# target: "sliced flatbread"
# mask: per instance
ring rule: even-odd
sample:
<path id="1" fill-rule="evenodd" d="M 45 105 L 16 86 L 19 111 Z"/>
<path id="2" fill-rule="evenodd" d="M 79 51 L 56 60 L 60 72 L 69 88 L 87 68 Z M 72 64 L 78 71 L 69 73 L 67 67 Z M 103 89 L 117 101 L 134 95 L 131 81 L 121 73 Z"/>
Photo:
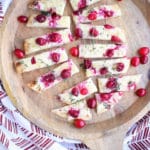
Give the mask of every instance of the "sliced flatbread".
<path id="1" fill-rule="evenodd" d="M 65 119 L 69 121 L 73 121 L 73 120 L 78 118 L 80 119 L 87 120 L 91 120 L 92 118 L 92 114 L 89 108 L 87 107 L 86 100 L 81 100 L 83 101 L 80 101 L 76 103 L 70 105 L 64 106 L 64 107 L 52 110 L 52 112 L 60 117 Z"/>
<path id="2" fill-rule="evenodd" d="M 71 60 L 68 61 L 62 64 L 53 70 L 39 77 L 34 81 L 28 84 L 28 87 L 37 92 L 41 92 L 54 86 L 60 82 L 64 80 L 66 80 L 66 77 L 65 79 L 61 76 L 63 71 L 65 70 L 69 71 L 70 75 L 70 77 L 79 72 L 79 70 L 75 63 Z"/>
<path id="3" fill-rule="evenodd" d="M 79 83 L 73 87 L 67 90 L 66 90 L 61 94 L 59 94 L 59 98 L 63 103 L 70 104 L 75 103 L 94 93 L 97 92 L 97 88 L 93 81 L 91 81 L 93 80 L 89 78 L 89 79 L 84 81 L 80 83 Z"/>
<path id="4" fill-rule="evenodd" d="M 22 59 L 16 61 L 15 64 L 16 69 L 18 73 L 28 72 L 34 70 L 42 68 L 51 66 L 57 64 L 61 63 L 68 60 L 68 56 L 65 49 L 63 48 L 59 48 L 55 50 L 51 50 L 47 52 L 46 52 L 36 55 Z"/>

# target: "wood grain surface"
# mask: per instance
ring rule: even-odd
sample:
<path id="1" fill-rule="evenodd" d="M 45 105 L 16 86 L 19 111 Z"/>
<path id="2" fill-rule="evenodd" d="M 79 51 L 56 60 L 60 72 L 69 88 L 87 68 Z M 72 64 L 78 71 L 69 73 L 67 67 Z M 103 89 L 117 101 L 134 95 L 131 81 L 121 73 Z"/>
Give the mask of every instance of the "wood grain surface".
<path id="1" fill-rule="evenodd" d="M 149 100 L 150 94 L 150 87 L 148 78 L 149 64 L 141 66 L 137 69 L 130 68 L 128 74 L 142 73 L 143 77 L 141 82 L 140 87 L 144 87 L 146 86 L 149 92 L 146 97 L 139 99 L 132 93 L 126 93 L 124 97 L 116 107 L 111 111 L 103 114 L 98 117 L 93 110 L 93 120 L 89 122 L 87 126 L 80 130 L 76 129 L 71 125 L 53 115 L 50 111 L 54 108 L 57 108 L 63 105 L 63 104 L 56 100 L 56 95 L 64 90 L 85 79 L 84 71 L 80 68 L 80 73 L 74 76 L 70 79 L 64 82 L 62 82 L 53 88 L 48 90 L 42 94 L 38 94 L 34 92 L 27 88 L 26 84 L 34 79 L 41 74 L 53 69 L 53 67 L 49 68 L 42 69 L 21 75 L 17 74 L 13 66 L 15 59 L 12 54 L 12 50 L 16 47 L 22 48 L 23 40 L 30 37 L 46 33 L 51 31 L 48 29 L 31 29 L 21 24 L 16 21 L 17 16 L 24 14 L 28 15 L 34 12 L 26 8 L 28 1 L 14 0 L 14 1 L 9 10 L 6 18 L 1 29 L 1 37 L 2 35 L 0 46 L 1 44 L 0 59 L 1 77 L 8 94 L 10 97 L 13 103 L 20 111 L 25 117 L 37 125 L 46 130 L 65 137 L 82 140 L 84 142 L 93 150 L 108 150 L 113 149 L 122 150 L 122 145 L 123 139 L 127 130 L 131 125 L 145 114 L 150 108 L 150 104 Z M 150 7 L 147 0 L 122 0 L 124 2 L 118 3 L 122 11 L 123 15 L 121 18 L 111 19 L 97 22 L 96 24 L 110 23 L 116 26 L 119 26 L 124 29 L 126 34 L 129 47 L 128 56 L 130 57 L 136 54 L 137 49 L 142 46 L 150 46 L 150 9 L 147 8 Z M 72 10 L 69 3 L 68 3 L 65 10 L 65 15 L 70 15 Z M 116 0 L 105 0 L 99 3 L 102 4 L 109 4 L 116 3 Z M 76 42 L 65 45 L 65 46 L 68 49 L 81 41 L 76 41 Z M 72 58 L 75 62 L 79 66 L 82 61 L 83 60 Z M 74 29 L 74 25 L 72 25 L 72 30 Z"/>

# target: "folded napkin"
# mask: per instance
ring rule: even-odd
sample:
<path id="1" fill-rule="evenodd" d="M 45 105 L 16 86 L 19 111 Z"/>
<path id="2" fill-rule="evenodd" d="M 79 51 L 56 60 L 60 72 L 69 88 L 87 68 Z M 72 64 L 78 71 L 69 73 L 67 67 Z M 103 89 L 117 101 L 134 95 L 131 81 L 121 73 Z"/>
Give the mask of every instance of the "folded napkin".
<path id="1" fill-rule="evenodd" d="M 66 139 L 45 131 L 41 129 L 23 117 L 20 113 L 12 104 L 4 90 L 4 89 L 1 83 L 0 84 L 0 141 L 7 149 L 12 150 L 39 150 L 87 150 L 88 148 L 86 145 L 78 141 Z"/>

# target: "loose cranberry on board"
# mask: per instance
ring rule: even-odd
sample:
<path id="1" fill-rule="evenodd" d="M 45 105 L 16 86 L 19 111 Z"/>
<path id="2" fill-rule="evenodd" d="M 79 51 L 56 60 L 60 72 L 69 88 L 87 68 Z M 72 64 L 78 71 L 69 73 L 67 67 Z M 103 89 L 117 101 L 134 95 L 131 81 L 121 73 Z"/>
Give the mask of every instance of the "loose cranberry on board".
<path id="1" fill-rule="evenodd" d="M 76 28 L 75 31 L 75 36 L 77 39 L 82 38 L 82 34 L 83 34 L 81 29 L 80 28 Z"/>
<path id="2" fill-rule="evenodd" d="M 141 64 L 145 64 L 148 63 L 148 56 L 144 55 L 146 56 L 141 56 L 140 58 L 140 62 Z"/>
<path id="3" fill-rule="evenodd" d="M 15 49 L 14 51 L 14 55 L 18 58 L 20 59 L 25 57 L 25 52 L 23 50 L 19 49 Z"/>
<path id="4" fill-rule="evenodd" d="M 86 124 L 84 120 L 82 119 L 75 119 L 74 121 L 74 125 L 75 127 L 80 129 L 84 127 Z"/>
<path id="5" fill-rule="evenodd" d="M 72 47 L 70 50 L 70 54 L 75 57 L 78 57 L 79 55 L 79 51 L 78 47 Z"/>
<path id="6" fill-rule="evenodd" d="M 84 68 L 87 69 L 88 69 L 92 67 L 92 61 L 89 59 L 85 59 L 84 62 Z"/>
<path id="7" fill-rule="evenodd" d="M 136 56 L 134 57 L 132 57 L 131 60 L 131 65 L 135 67 L 137 67 L 140 63 L 140 58 Z"/>
<path id="8" fill-rule="evenodd" d="M 145 96 L 147 92 L 146 89 L 140 88 L 142 89 L 139 89 L 135 92 L 137 96 L 142 97 L 144 97 Z"/>
<path id="9" fill-rule="evenodd" d="M 97 104 L 96 99 L 94 98 L 89 98 L 87 101 L 87 106 L 92 109 L 96 108 Z"/>
<path id="10" fill-rule="evenodd" d="M 22 15 L 17 18 L 20 23 L 27 23 L 28 21 L 28 17 L 23 15 Z"/>
<path id="11" fill-rule="evenodd" d="M 144 56 L 149 54 L 150 50 L 150 48 L 146 47 L 141 47 L 138 51 L 138 53 L 140 56 Z"/>

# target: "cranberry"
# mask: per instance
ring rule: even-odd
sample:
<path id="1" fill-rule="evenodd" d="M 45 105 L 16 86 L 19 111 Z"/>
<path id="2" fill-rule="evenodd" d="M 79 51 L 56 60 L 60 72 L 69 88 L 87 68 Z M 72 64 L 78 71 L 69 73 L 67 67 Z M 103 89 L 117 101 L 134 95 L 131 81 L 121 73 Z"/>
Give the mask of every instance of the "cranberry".
<path id="1" fill-rule="evenodd" d="M 24 15 L 20 16 L 17 18 L 20 23 L 27 23 L 28 21 L 28 17 L 26 16 L 22 16 Z"/>
<path id="2" fill-rule="evenodd" d="M 85 8 L 87 4 L 86 5 L 86 0 L 80 0 L 79 5 L 78 3 L 78 8 L 81 9 Z"/>
<path id="3" fill-rule="evenodd" d="M 60 34 L 58 33 L 52 33 L 48 35 L 48 38 L 49 42 L 61 42 L 62 40 L 62 38 Z"/>
<path id="4" fill-rule="evenodd" d="M 80 28 L 76 28 L 75 31 L 75 35 L 77 39 L 80 38 L 82 38 L 82 34 L 83 34 L 81 29 Z"/>
<path id="5" fill-rule="evenodd" d="M 87 100 L 87 106 L 92 109 L 95 108 L 96 108 L 97 104 L 96 99 L 95 98 L 91 98 Z"/>
<path id="6" fill-rule="evenodd" d="M 51 73 L 46 75 L 44 76 L 43 76 L 41 81 L 44 82 L 44 83 L 47 87 L 50 83 L 54 82 L 55 78 L 55 76 Z"/>
<path id="7" fill-rule="evenodd" d="M 63 79 L 67 79 L 67 78 L 71 77 L 71 70 L 69 69 L 65 69 L 61 72 L 61 76 Z"/>
<path id="8" fill-rule="evenodd" d="M 117 43 L 122 43 L 122 40 L 117 36 L 113 35 L 111 38 L 111 41 Z"/>
<path id="9" fill-rule="evenodd" d="M 142 56 L 148 55 L 150 51 L 150 48 L 146 47 L 141 47 L 138 51 L 139 55 Z"/>
<path id="10" fill-rule="evenodd" d="M 144 55 L 146 56 L 141 56 L 140 58 L 140 62 L 141 64 L 145 64 L 148 63 L 148 56 Z"/>
<path id="11" fill-rule="evenodd" d="M 100 34 L 99 33 L 97 29 L 95 28 L 91 28 L 89 32 L 91 36 L 96 37 Z"/>
<path id="12" fill-rule="evenodd" d="M 87 69 L 88 69 L 92 67 L 92 61 L 89 59 L 85 59 L 84 62 L 84 68 Z"/>
<path id="13" fill-rule="evenodd" d="M 32 57 L 31 62 L 31 64 L 36 64 L 36 60 L 35 57 Z"/>
<path id="14" fill-rule="evenodd" d="M 70 54 L 75 57 L 78 57 L 79 55 L 79 51 L 78 47 L 72 47 L 70 50 Z"/>
<path id="15" fill-rule="evenodd" d="M 55 63 L 59 62 L 60 58 L 60 54 L 59 53 L 55 53 L 55 52 L 51 54 L 51 60 L 52 58 L 53 62 L 57 62 Z"/>
<path id="16" fill-rule="evenodd" d="M 109 93 L 101 93 L 100 95 L 101 101 L 107 101 L 111 98 L 111 94 Z"/>
<path id="17" fill-rule="evenodd" d="M 88 89 L 87 88 L 83 88 L 80 90 L 80 94 L 83 95 L 87 95 L 88 93 Z"/>
<path id="18" fill-rule="evenodd" d="M 37 44 L 41 46 L 45 45 L 47 43 L 46 39 L 42 38 L 37 38 L 36 41 Z"/>
<path id="19" fill-rule="evenodd" d="M 51 19 L 58 20 L 62 17 L 59 15 L 55 12 L 53 12 L 51 16 L 53 18 Z"/>
<path id="20" fill-rule="evenodd" d="M 108 69 L 105 67 L 104 67 L 100 69 L 100 74 L 102 75 L 106 75 L 108 73 Z"/>
<path id="21" fill-rule="evenodd" d="M 144 97 L 145 96 L 147 92 L 146 89 L 140 88 L 142 89 L 139 89 L 135 92 L 137 96 L 142 97 Z"/>
<path id="22" fill-rule="evenodd" d="M 80 9 L 78 10 L 73 12 L 73 14 L 77 16 L 81 14 L 82 13 L 82 9 Z"/>
<path id="23" fill-rule="evenodd" d="M 110 89 L 113 89 L 117 87 L 117 82 L 115 78 L 111 78 L 106 84 L 106 87 Z"/>
<path id="24" fill-rule="evenodd" d="M 136 67 L 140 64 L 140 60 L 139 57 L 132 57 L 131 61 L 131 65 L 135 67 Z"/>
<path id="25" fill-rule="evenodd" d="M 83 128 L 86 124 L 84 120 L 80 119 L 75 119 L 74 121 L 74 125 L 75 127 L 81 129 L 79 128 Z"/>
<path id="26" fill-rule="evenodd" d="M 97 12 L 95 11 L 94 11 L 90 12 L 90 14 L 88 15 L 88 19 L 91 20 L 96 20 L 97 18 Z"/>
<path id="27" fill-rule="evenodd" d="M 113 49 L 109 49 L 107 50 L 105 55 L 110 58 L 113 57 L 114 53 L 114 50 Z"/>
<path id="28" fill-rule="evenodd" d="M 68 111 L 68 113 L 71 117 L 76 118 L 79 116 L 80 111 L 79 110 L 71 109 Z"/>
<path id="29" fill-rule="evenodd" d="M 104 11 L 104 15 L 105 19 L 107 17 L 112 17 L 114 14 L 114 12 L 110 10 L 111 11 L 105 10 Z"/>
<path id="30" fill-rule="evenodd" d="M 71 91 L 72 95 L 77 96 L 79 95 L 79 89 L 76 87 L 74 87 Z"/>
<path id="31" fill-rule="evenodd" d="M 37 15 L 35 19 L 40 23 L 42 23 L 46 21 L 46 16 L 42 14 L 38 15 Z"/>
<path id="32" fill-rule="evenodd" d="M 14 52 L 15 56 L 20 59 L 25 57 L 25 54 L 23 50 L 19 49 L 15 49 Z"/>
<path id="33" fill-rule="evenodd" d="M 114 27 L 108 24 L 106 24 L 103 26 L 107 29 L 113 29 Z"/>
<path id="34" fill-rule="evenodd" d="M 116 70 L 119 72 L 123 71 L 123 70 L 125 66 L 123 63 L 117 63 L 116 66 Z"/>

